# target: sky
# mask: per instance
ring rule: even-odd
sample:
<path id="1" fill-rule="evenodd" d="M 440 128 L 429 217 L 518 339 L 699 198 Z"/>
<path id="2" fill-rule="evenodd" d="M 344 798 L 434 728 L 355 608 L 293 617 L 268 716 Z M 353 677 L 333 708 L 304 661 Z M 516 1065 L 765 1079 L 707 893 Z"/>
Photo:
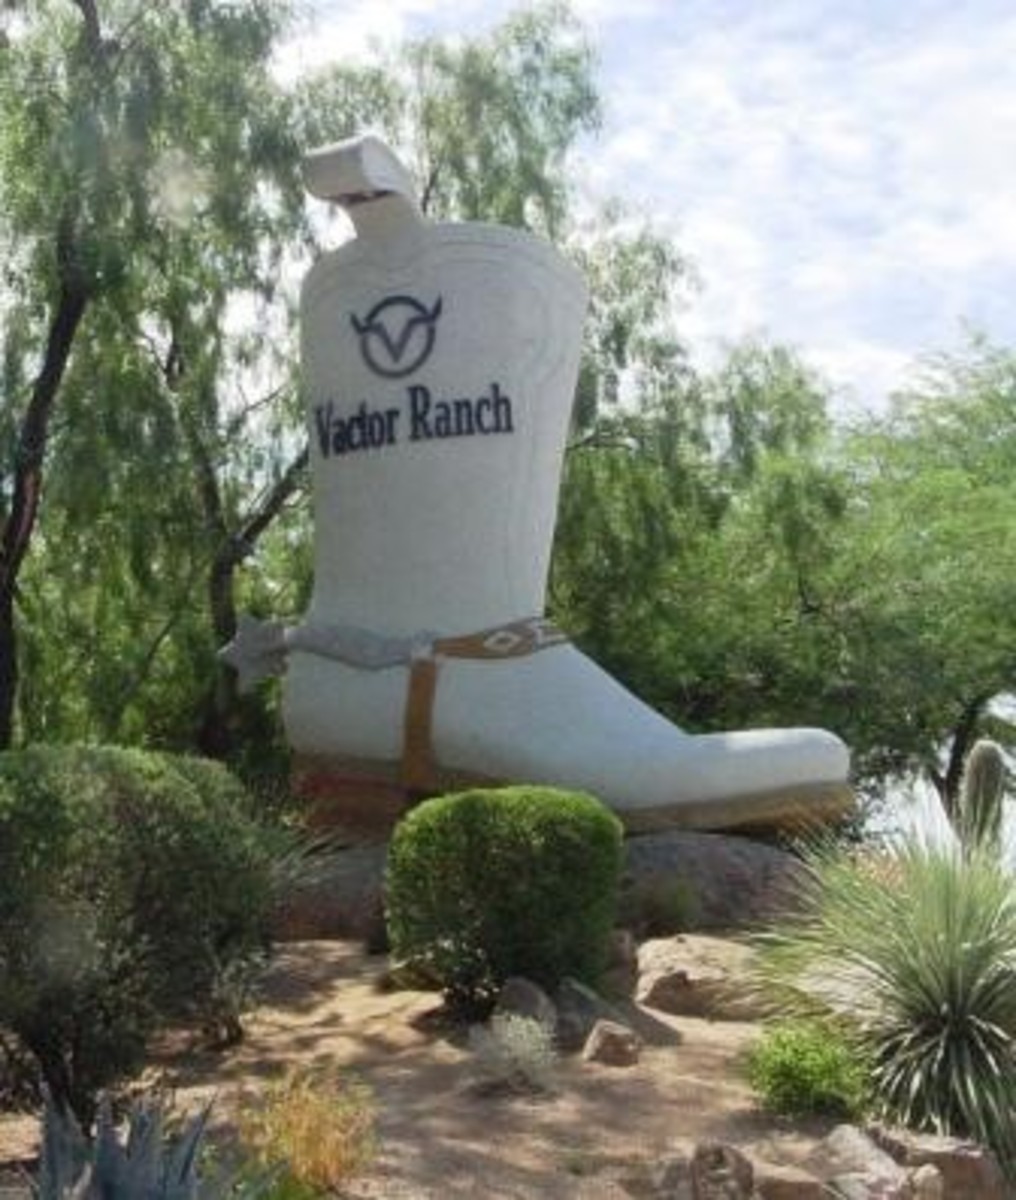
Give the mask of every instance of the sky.
<path id="1" fill-rule="evenodd" d="M 969 327 L 1001 344 L 1016 346 L 1016 7 L 1013 0 L 661 0 L 573 0 L 599 56 L 597 79 L 606 115 L 601 133 L 578 149 L 571 170 L 587 195 L 620 197 L 652 220 L 693 262 L 704 287 L 677 318 L 679 332 L 702 362 L 715 361 L 725 345 L 753 335 L 793 346 L 832 383 L 844 412 L 881 408 L 923 355 L 961 349 Z M 372 39 L 391 44 L 410 36 L 475 34 L 488 29 L 519 5 L 495 0 L 313 0 L 316 9 L 286 53 L 290 70 L 307 70 L 328 60 L 364 56 Z"/>

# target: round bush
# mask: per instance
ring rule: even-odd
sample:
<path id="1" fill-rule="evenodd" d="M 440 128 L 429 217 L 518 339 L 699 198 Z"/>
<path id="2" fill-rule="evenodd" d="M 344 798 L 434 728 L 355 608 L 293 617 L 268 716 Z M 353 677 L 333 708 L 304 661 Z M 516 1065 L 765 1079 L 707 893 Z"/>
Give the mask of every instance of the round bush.
<path id="1" fill-rule="evenodd" d="M 595 985 L 605 963 L 607 940 L 613 924 L 621 863 L 622 829 L 616 817 L 591 796 L 544 787 L 520 786 L 493 790 L 476 790 L 426 801 L 410 813 L 396 828 L 389 851 L 387 874 L 387 917 L 393 954 L 423 963 L 441 984 L 450 1003 L 477 1006 L 489 1001 L 506 977 L 520 974 L 550 989 L 567 975 Z"/>
<path id="2" fill-rule="evenodd" d="M 771 1026 L 748 1055 L 748 1076 L 753 1087 L 760 1092 L 767 1107 L 774 1111 L 792 1116 L 819 1114 L 846 1117 L 855 1116 L 861 1109 L 867 1083 L 867 1074 L 855 1048 L 847 1044 L 830 1025 L 821 1022 L 787 1021 Z"/>
<path id="3" fill-rule="evenodd" d="M 0 1022 L 33 1053 L 57 1102 L 70 1103 L 83 1121 L 90 1121 L 96 1090 L 137 1069 L 149 1034 L 162 1018 L 204 1016 L 221 999 L 220 988 L 265 947 L 271 897 L 270 864 L 261 829 L 249 814 L 245 791 L 222 766 L 201 760 L 106 747 L 37 747 L 0 754 Z"/>

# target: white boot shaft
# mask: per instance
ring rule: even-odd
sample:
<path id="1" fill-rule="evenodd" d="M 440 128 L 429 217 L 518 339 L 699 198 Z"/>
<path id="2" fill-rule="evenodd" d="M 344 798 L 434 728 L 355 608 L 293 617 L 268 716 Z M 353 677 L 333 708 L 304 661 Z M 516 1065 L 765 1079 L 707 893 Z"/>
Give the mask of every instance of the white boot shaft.
<path id="1" fill-rule="evenodd" d="M 481 225 L 434 225 L 416 218 L 396 199 L 373 202 L 372 228 L 313 267 L 302 296 L 302 357 L 313 476 L 315 521 L 315 582 L 309 621 L 360 626 L 383 633 L 466 633 L 543 612 L 562 460 L 576 381 L 586 289 L 577 271 L 544 242 L 522 232 Z"/>

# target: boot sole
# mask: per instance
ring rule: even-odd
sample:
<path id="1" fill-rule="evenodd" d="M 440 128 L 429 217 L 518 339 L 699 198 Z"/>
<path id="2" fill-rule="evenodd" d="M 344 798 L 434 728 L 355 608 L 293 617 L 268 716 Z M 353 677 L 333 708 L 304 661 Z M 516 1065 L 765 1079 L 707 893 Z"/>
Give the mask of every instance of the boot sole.
<path id="1" fill-rule="evenodd" d="M 399 819 L 416 804 L 429 797 L 479 787 L 499 787 L 511 782 L 468 771 L 439 767 L 434 786 L 423 793 L 410 790 L 401 779 L 400 764 L 333 755 L 301 755 L 295 759 L 292 776 L 293 793 L 310 802 L 306 820 L 311 828 L 346 834 L 354 841 L 384 840 Z M 856 811 L 856 797 L 848 783 L 798 784 L 726 798 L 682 801 L 660 806 L 622 809 L 611 805 L 630 833 L 642 833 L 672 828 L 705 831 L 801 835 L 847 817 Z"/>

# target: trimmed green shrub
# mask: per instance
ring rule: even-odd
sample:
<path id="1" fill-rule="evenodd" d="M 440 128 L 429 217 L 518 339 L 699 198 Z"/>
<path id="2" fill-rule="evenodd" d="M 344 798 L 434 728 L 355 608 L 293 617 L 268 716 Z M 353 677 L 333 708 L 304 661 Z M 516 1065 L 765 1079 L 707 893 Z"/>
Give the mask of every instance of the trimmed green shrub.
<path id="1" fill-rule="evenodd" d="M 759 941 L 758 981 L 783 1014 L 825 1014 L 851 1031 L 871 1065 L 870 1088 L 874 1108 L 889 1119 L 917 1129 L 974 1138 L 993 1149 L 1012 1178 L 1016 1178 L 1016 893 L 1011 875 L 996 853 L 971 848 L 966 851 L 910 844 L 880 863 L 825 850 L 813 852 L 807 860 L 809 879 L 800 916 L 786 920 Z"/>
<path id="2" fill-rule="evenodd" d="M 815 1114 L 848 1117 L 856 1116 L 862 1110 L 867 1083 L 867 1074 L 854 1046 L 847 1043 L 830 1024 L 814 1021 L 789 1021 L 773 1024 L 749 1052 L 747 1062 L 749 1082 L 761 1094 L 765 1106 L 776 1112 L 792 1116 Z"/>
<path id="3" fill-rule="evenodd" d="M 430 800 L 417 807 L 397 826 L 390 847 L 387 871 L 387 916 L 393 953 L 396 957 L 418 961 L 439 980 L 450 1005 L 471 1008 L 487 1005 L 507 976 L 522 975 L 550 989 L 567 975 L 595 985 L 605 964 L 609 934 L 613 925 L 621 860 L 622 829 L 616 817 L 591 796 L 544 787 L 520 786 L 501 789 L 477 790 Z"/>
<path id="4" fill-rule="evenodd" d="M 163 1019 L 224 1020 L 223 1002 L 265 951 L 271 893 L 270 865 L 259 826 L 248 813 L 246 793 L 221 765 L 199 760 L 106 747 L 38 747 L 0 754 L 0 1022 L 32 1053 L 57 1104 L 71 1107 L 86 1128 L 91 1122 L 97 1091 L 139 1068 L 149 1034 Z"/>

